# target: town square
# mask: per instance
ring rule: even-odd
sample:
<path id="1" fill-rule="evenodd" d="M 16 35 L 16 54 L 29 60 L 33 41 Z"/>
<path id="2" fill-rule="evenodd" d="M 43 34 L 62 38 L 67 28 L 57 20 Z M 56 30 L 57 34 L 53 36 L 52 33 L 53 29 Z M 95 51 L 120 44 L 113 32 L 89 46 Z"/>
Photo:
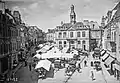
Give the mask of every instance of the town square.
<path id="1" fill-rule="evenodd" d="M 120 83 L 120 0 L 0 0 L 0 83 Z"/>

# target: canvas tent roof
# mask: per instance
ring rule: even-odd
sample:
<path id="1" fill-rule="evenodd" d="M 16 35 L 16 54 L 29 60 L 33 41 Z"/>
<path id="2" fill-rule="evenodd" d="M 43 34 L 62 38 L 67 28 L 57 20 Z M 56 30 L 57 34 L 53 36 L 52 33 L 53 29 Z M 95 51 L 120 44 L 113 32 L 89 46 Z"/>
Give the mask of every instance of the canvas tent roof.
<path id="1" fill-rule="evenodd" d="M 51 64 L 52 63 L 48 60 L 42 60 L 40 61 L 39 61 L 35 68 L 36 69 L 41 68 L 42 67 L 48 71 L 49 71 Z"/>

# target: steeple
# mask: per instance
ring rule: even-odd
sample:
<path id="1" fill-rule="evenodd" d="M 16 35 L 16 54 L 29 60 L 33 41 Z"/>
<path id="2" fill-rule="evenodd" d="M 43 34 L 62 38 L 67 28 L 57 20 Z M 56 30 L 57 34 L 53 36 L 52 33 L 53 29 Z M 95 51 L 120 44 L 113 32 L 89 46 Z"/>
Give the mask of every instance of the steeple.
<path id="1" fill-rule="evenodd" d="M 71 24 L 75 24 L 76 22 L 76 15 L 74 11 L 74 5 L 71 5 L 71 9 L 70 16 L 70 22 Z"/>

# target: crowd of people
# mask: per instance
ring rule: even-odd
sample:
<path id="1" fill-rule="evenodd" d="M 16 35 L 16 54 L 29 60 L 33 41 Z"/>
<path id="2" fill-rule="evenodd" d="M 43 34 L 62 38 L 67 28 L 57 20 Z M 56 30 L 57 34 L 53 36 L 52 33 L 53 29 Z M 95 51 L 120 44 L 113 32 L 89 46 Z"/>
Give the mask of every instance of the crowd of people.
<path id="1" fill-rule="evenodd" d="M 51 63 L 51 67 L 55 70 L 57 69 L 55 67 L 59 67 L 57 68 L 58 70 L 56 71 L 59 71 L 60 68 L 65 68 L 65 75 L 72 75 L 72 73 L 73 73 L 77 70 L 80 74 L 82 72 L 81 69 L 82 69 L 81 64 L 81 60 L 80 56 L 82 55 L 77 55 L 77 56 L 70 60 L 66 60 L 65 58 L 63 59 L 58 59 L 60 60 L 59 64 L 56 64 L 59 66 L 54 66 L 56 65 L 55 60 L 56 59 L 46 59 L 50 61 L 51 61 L 52 65 Z M 28 66 L 29 70 L 32 71 L 34 70 L 38 75 L 38 79 L 41 78 L 43 79 L 46 78 L 46 74 L 50 71 L 47 71 L 47 70 L 43 68 L 35 69 L 35 67 L 38 62 L 39 61 L 41 61 L 34 58 L 33 59 L 33 55 L 32 55 L 27 59 L 29 60 L 24 60 L 25 62 L 25 66 Z M 87 64 L 87 60 L 83 60 L 84 66 L 85 67 L 89 66 Z M 95 80 L 94 77 L 94 73 L 95 72 L 91 71 L 91 77 L 94 81 Z M 83 54 L 86 58 L 90 58 L 89 57 L 88 53 L 83 53 Z M 92 60 L 91 62 L 91 67 L 95 66 L 94 65 L 94 63 Z M 74 61 L 73 62 L 72 64 L 68 62 L 72 61 L 70 62 Z M 94 59 L 94 56 L 93 57 Z M 69 66 L 66 66 L 67 65 Z"/>

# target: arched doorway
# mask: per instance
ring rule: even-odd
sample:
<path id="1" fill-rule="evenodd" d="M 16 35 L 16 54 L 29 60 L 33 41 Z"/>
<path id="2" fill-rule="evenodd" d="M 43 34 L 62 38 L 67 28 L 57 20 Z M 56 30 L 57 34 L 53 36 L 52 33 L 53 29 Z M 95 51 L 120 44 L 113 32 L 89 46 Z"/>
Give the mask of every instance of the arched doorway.
<path id="1" fill-rule="evenodd" d="M 86 45 L 84 44 L 86 44 L 85 40 L 82 41 L 83 49 L 84 50 L 86 50 Z"/>

